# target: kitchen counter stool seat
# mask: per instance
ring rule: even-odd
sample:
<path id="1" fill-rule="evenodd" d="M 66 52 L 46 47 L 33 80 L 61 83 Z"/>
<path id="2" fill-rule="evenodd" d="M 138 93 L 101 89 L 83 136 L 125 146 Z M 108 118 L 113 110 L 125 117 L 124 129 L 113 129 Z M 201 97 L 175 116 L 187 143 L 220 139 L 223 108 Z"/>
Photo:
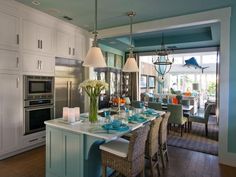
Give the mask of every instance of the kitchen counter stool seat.
<path id="1" fill-rule="evenodd" d="M 127 177 L 134 177 L 140 174 L 144 176 L 145 161 L 144 157 L 145 149 L 145 145 L 149 129 L 149 125 L 146 125 L 132 132 L 132 137 L 131 135 L 130 141 L 122 139 L 121 138 L 113 141 L 111 141 L 100 146 L 102 159 L 102 177 L 106 177 L 107 176 L 106 171 L 107 173 L 106 168 L 109 167 L 113 169 L 117 172 Z"/>
<path id="2" fill-rule="evenodd" d="M 129 141 L 125 139 L 121 138 L 116 139 L 118 140 L 114 140 L 104 144 L 100 146 L 101 151 L 102 150 L 113 154 L 124 158 L 127 157 L 128 153 Z"/>

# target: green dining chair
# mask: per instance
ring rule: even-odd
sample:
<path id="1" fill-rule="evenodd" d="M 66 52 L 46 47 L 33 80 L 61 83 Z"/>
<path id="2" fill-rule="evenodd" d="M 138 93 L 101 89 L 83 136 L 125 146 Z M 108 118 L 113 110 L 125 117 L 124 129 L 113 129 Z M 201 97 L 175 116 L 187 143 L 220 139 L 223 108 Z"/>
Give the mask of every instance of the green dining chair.
<path id="1" fill-rule="evenodd" d="M 153 102 L 148 102 L 148 108 L 155 109 L 155 110 L 162 111 L 162 104 L 161 103 Z"/>
<path id="2" fill-rule="evenodd" d="M 180 104 L 168 104 L 167 107 L 167 111 L 169 111 L 171 113 L 169 118 L 168 123 L 171 127 L 172 124 L 176 125 L 176 124 L 180 127 L 181 131 L 181 137 L 183 133 L 183 129 L 185 125 L 185 130 L 186 132 L 186 128 L 187 118 L 183 116 L 183 112 L 182 105 Z"/>
<path id="3" fill-rule="evenodd" d="M 143 108 L 144 107 L 144 103 L 141 101 L 132 101 L 131 104 L 132 107 L 137 108 Z"/>
<path id="4" fill-rule="evenodd" d="M 192 125 L 192 122 L 195 122 L 205 124 L 205 135 L 208 136 L 208 122 L 211 110 L 213 108 L 214 104 L 208 104 L 204 112 L 204 116 L 190 116 L 189 120 Z"/>
<path id="5" fill-rule="evenodd" d="M 181 104 L 185 106 L 189 106 L 190 104 L 190 100 L 188 100 L 182 99 L 182 100 Z"/>

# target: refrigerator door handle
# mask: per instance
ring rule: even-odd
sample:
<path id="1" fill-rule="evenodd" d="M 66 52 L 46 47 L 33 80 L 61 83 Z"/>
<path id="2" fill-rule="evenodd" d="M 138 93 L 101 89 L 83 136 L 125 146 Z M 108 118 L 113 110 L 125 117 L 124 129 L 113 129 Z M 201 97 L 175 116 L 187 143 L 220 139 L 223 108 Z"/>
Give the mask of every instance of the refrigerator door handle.
<path id="1" fill-rule="evenodd" d="M 70 107 L 70 92 L 69 81 L 67 81 L 67 106 Z"/>

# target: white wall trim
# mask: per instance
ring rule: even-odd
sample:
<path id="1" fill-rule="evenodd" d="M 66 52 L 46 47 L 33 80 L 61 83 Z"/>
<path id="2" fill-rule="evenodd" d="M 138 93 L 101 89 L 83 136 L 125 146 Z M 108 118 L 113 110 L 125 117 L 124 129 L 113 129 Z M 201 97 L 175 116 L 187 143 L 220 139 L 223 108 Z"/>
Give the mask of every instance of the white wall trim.
<path id="1" fill-rule="evenodd" d="M 231 9 L 230 7 L 224 8 L 213 10 L 192 14 L 174 17 L 158 20 L 149 21 L 147 22 L 137 23 L 133 25 L 133 29 L 134 33 L 140 33 L 153 31 L 157 31 L 169 29 L 173 29 L 183 27 L 219 22 L 221 30 L 220 37 L 220 59 L 221 57 L 220 66 L 220 89 L 219 114 L 220 118 L 219 127 L 219 159 L 220 163 L 232 166 L 236 166 L 236 153 L 228 153 L 228 115 L 229 105 L 228 107 L 229 99 L 229 72 L 230 50 L 230 23 Z M 99 33 L 101 38 L 118 36 L 125 35 L 129 34 L 129 27 L 127 24 L 126 26 L 116 27 L 108 29 L 100 30 Z"/>

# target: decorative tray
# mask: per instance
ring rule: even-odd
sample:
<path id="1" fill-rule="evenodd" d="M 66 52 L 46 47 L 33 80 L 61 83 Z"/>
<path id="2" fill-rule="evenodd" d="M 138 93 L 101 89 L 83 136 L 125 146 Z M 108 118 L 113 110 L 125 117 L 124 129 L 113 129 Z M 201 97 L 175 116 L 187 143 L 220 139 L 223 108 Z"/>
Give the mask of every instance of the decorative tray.
<path id="1" fill-rule="evenodd" d="M 62 119 L 64 118 L 60 118 L 56 120 L 58 120 L 58 122 L 70 125 L 75 125 L 80 123 L 84 121 L 82 120 L 81 120 L 73 122 L 67 122 L 69 121 Z"/>

